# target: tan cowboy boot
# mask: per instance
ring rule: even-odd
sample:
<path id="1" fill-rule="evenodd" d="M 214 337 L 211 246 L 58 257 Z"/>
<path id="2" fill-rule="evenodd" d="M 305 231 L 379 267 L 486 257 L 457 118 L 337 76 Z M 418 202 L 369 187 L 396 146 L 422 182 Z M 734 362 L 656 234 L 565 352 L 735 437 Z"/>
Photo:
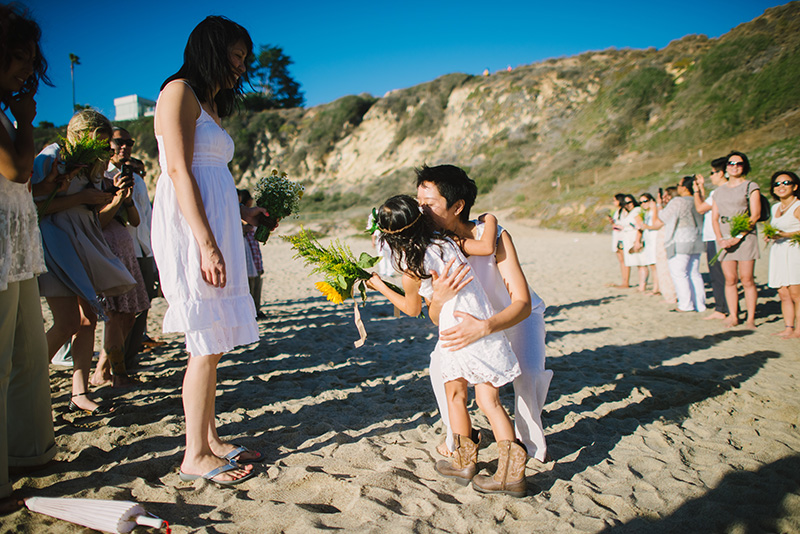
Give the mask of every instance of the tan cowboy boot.
<path id="1" fill-rule="evenodd" d="M 477 468 L 477 446 L 470 438 L 458 434 L 454 434 L 455 449 L 450 460 L 439 460 L 435 465 L 435 470 L 444 477 L 453 479 L 462 486 L 466 486 L 475 475 Z"/>
<path id="2" fill-rule="evenodd" d="M 514 441 L 506 440 L 498 442 L 499 456 L 497 470 L 493 477 L 478 475 L 474 476 L 472 483 L 474 490 L 483 493 L 501 493 L 516 497 L 524 497 L 526 493 L 526 483 L 525 472 L 527 455 L 523 447 Z"/>

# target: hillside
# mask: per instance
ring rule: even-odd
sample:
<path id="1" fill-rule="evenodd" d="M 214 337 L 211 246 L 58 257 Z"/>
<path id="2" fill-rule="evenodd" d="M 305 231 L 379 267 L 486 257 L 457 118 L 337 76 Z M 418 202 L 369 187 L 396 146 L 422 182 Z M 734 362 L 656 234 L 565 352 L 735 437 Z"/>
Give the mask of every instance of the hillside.
<path id="1" fill-rule="evenodd" d="M 481 188 L 480 209 L 510 209 L 515 214 L 539 220 L 544 226 L 586 230 L 602 229 L 612 193 L 623 191 L 636 193 L 675 183 L 682 174 L 706 173 L 708 161 L 734 148 L 750 154 L 754 178 L 764 183 L 776 169 L 800 167 L 800 0 L 770 10 L 717 39 L 689 35 L 660 50 L 605 50 L 541 62 L 485 77 L 454 73 L 414 87 L 394 91 L 380 98 L 355 94 L 314 108 L 238 114 L 224 124 L 237 144 L 232 170 L 244 187 L 276 166 L 307 185 L 306 214 L 375 205 L 394 192 L 410 192 L 414 166 L 447 162 L 465 167 Z M 130 125 L 136 138 L 152 137 L 152 120 L 146 119 Z M 139 143 L 155 159 L 155 141 Z"/>

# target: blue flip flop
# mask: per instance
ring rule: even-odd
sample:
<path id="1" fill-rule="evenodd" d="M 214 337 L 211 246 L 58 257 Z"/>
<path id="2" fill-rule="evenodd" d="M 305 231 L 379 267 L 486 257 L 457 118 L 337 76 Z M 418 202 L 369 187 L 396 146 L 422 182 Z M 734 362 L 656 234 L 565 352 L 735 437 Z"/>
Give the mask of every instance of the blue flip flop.
<path id="1" fill-rule="evenodd" d="M 260 463 L 264 461 L 265 455 L 257 451 L 253 451 L 243 446 L 240 446 L 236 444 L 233 444 L 236 448 L 231 451 L 227 454 L 221 458 L 230 462 L 245 465 L 253 463 Z M 254 459 L 244 460 L 239 460 L 235 457 L 245 452 L 249 452 L 253 453 L 258 454 L 258 457 Z"/>
<path id="2" fill-rule="evenodd" d="M 223 486 L 230 486 L 239 484 L 251 478 L 255 475 L 255 472 L 251 472 L 240 478 L 228 481 L 215 480 L 214 477 L 222 473 L 241 468 L 238 464 L 232 462 L 214 469 L 203 475 L 195 475 L 187 474 L 180 470 L 179 475 L 181 481 L 188 482 L 194 481 L 201 478 Z"/>

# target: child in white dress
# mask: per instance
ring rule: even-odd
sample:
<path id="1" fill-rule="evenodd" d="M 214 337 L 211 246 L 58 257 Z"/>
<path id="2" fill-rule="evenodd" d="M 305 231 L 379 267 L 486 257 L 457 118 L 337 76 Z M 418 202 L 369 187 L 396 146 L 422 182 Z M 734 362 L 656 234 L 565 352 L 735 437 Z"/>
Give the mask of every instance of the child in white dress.
<path id="1" fill-rule="evenodd" d="M 437 472 L 466 486 L 471 481 L 474 488 L 482 492 L 497 492 L 524 497 L 526 490 L 524 471 L 527 454 L 516 441 L 513 425 L 500 401 L 498 388 L 514 380 L 520 373 L 518 361 L 504 333 L 497 331 L 459 350 L 440 349 L 446 353 L 441 362 L 441 370 L 445 383 L 450 424 L 454 433 L 455 449 L 451 460 L 440 460 L 436 465 Z M 404 296 L 394 292 L 375 274 L 370 281 L 370 286 L 380 292 L 404 313 L 414 316 L 421 312 L 421 296 L 428 298 L 433 294 L 430 271 L 441 272 L 447 263 L 455 257 L 458 264 L 467 263 L 459 247 L 452 239 L 436 231 L 427 216 L 422 213 L 416 200 L 406 195 L 398 195 L 387 200 L 377 213 L 378 225 L 382 233 L 380 239 L 391 248 L 397 270 L 403 273 Z M 488 418 L 500 452 L 498 470 L 506 469 L 507 474 L 501 488 L 496 488 L 492 478 L 477 475 L 477 444 L 471 439 L 472 431 L 467 405 L 468 388 L 474 385 L 477 404 Z M 459 322 L 453 312 L 461 311 L 482 319 L 493 315 L 494 311 L 481 284 L 473 281 L 443 305 L 439 317 L 439 330 L 445 330 Z M 497 220 L 492 218 L 495 230 L 486 232 L 484 241 L 467 240 L 460 244 L 468 254 L 485 254 L 493 253 Z"/>

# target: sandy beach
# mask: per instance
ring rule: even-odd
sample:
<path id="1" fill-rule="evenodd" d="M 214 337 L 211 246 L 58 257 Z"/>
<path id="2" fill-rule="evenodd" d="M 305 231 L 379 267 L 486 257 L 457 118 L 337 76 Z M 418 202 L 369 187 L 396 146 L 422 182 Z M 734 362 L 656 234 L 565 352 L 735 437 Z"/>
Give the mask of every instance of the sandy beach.
<path id="1" fill-rule="evenodd" d="M 576 234 L 539 229 L 500 218 L 514 238 L 528 281 L 547 303 L 547 366 L 555 372 L 543 416 L 552 462 L 527 462 L 528 497 L 483 496 L 435 474 L 435 446 L 444 438 L 426 369 L 437 331 L 429 320 L 395 316 L 389 302 L 374 292 L 361 310 L 369 338 L 356 350 L 352 307 L 327 303 L 287 244 L 274 236 L 263 248 L 265 268 L 260 342 L 224 357 L 219 367 L 217 407 L 219 434 L 267 455 L 258 476 L 231 489 L 204 482 L 182 483 L 178 476 L 183 444 L 181 385 L 186 358 L 181 335 L 162 335 L 167 345 L 142 356 L 144 386 L 137 390 L 98 389 L 98 397 L 115 402 L 118 411 L 103 419 L 67 413 L 71 369 L 51 367 L 59 463 L 13 483 L 20 496 L 76 497 L 140 501 L 149 512 L 169 521 L 173 532 L 236 533 L 335 531 L 356 532 L 659 532 L 800 533 L 800 342 L 773 337 L 783 324 L 776 292 L 766 287 L 767 252 L 755 266 L 759 293 L 756 330 L 732 329 L 693 313 L 676 313 L 661 298 L 605 286 L 620 277 L 609 235 Z M 86 532 L 76 525 L 24 510 L 2 517 L 3 532 Z M 472 404 L 473 421 L 490 444 L 479 451 L 479 470 L 494 472 L 496 451 L 487 421 Z M 332 232 L 356 252 L 371 251 L 371 243 L 350 228 Z M 150 315 L 150 333 L 159 333 L 166 302 L 158 298 Z M 505 405 L 511 407 L 511 389 L 502 389 Z M 278 233 L 290 233 L 296 228 L 284 223 Z"/>

